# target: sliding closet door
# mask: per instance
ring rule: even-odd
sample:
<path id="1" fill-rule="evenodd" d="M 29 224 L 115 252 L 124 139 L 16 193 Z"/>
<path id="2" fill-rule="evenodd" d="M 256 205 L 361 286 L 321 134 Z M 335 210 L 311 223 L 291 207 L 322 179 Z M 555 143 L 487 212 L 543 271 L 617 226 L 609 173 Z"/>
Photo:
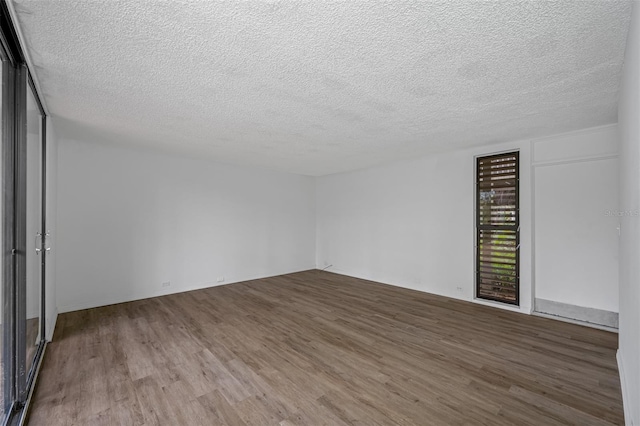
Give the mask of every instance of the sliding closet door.
<path id="1" fill-rule="evenodd" d="M 44 145 L 42 135 L 42 117 L 41 110 L 31 88 L 27 70 L 23 64 L 15 67 L 14 91 L 15 107 L 14 134 L 15 157 L 14 188 L 14 241 L 13 260 L 14 270 L 13 287 L 15 294 L 12 301 L 15 307 L 13 336 L 14 346 L 13 354 L 15 389 L 13 401 L 20 408 L 27 400 L 38 362 L 41 358 L 43 347 L 42 332 L 42 299 L 44 259 L 43 214 L 43 159 Z"/>
<path id="2" fill-rule="evenodd" d="M 42 167 L 43 149 L 41 133 L 42 120 L 37 103 L 30 86 L 27 84 L 26 103 L 26 230 L 27 239 L 26 262 L 26 328 L 25 332 L 26 342 L 26 370 L 30 371 L 34 365 L 35 356 L 41 340 L 41 313 L 42 265 L 44 261 L 42 219 Z"/>
<path id="3" fill-rule="evenodd" d="M 13 99 L 11 91 L 12 71 L 10 64 L 3 55 L 2 62 L 0 83 L 0 116 L 2 121 L 0 125 L 1 158 L 0 165 L 0 186 L 1 190 L 0 203 L 0 247 L 2 255 L 0 262 L 0 277 L 2 284 L 0 291 L 0 365 L 1 369 L 0 388 L 0 423 L 4 418 L 11 408 L 13 387 L 12 372 L 12 363 L 13 343 L 12 338 L 13 316 L 11 299 L 12 293 L 13 271 L 11 249 L 13 242 L 12 192 L 13 170 L 13 145 L 6 142 L 11 140 L 10 135 L 11 127 L 10 112 L 7 108 L 7 102 Z"/>
<path id="4" fill-rule="evenodd" d="M 38 366 L 45 348 L 43 319 L 45 255 L 46 236 L 42 235 L 45 228 L 44 203 L 45 184 L 44 177 L 45 140 L 44 111 L 35 90 L 6 7 L 6 3 L 0 1 L 0 58 L 2 62 L 0 81 L 0 134 L 1 150 L 0 173 L 0 276 L 2 280 L 0 288 L 0 425 L 17 424 L 24 419 L 24 408 L 34 384 Z"/>

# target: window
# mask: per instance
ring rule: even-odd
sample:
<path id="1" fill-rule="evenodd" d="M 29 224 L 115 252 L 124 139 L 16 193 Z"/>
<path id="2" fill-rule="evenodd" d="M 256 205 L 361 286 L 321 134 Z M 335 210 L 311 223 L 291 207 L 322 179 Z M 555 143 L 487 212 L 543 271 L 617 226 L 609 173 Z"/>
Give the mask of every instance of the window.
<path id="1" fill-rule="evenodd" d="M 477 158 L 476 173 L 476 297 L 515 305 L 519 305 L 519 162 L 519 152 L 501 154 Z"/>

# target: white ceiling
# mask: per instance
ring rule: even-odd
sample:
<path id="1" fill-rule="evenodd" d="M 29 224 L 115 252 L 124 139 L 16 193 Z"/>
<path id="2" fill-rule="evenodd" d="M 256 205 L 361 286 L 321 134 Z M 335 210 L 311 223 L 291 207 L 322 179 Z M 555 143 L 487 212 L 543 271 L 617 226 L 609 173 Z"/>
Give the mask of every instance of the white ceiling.
<path id="1" fill-rule="evenodd" d="M 14 4 L 48 109 L 70 136 L 157 147 L 163 150 L 229 163 L 255 166 L 311 175 L 324 175 L 445 150 L 534 137 L 616 122 L 618 91 L 631 6 L 630 1 L 440 1 L 158 1 L 16 0 Z"/>

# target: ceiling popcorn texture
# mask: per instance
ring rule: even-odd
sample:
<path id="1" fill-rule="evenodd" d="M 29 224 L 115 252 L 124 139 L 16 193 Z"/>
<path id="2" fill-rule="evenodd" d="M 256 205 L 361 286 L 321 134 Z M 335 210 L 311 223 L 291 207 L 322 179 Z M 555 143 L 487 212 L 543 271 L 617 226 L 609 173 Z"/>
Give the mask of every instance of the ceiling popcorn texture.
<path id="1" fill-rule="evenodd" d="M 321 175 L 352 170 L 436 152 L 547 135 L 616 122 L 618 92 L 631 7 L 631 1 L 516 1 L 500 2 L 458 1 L 431 2 L 419 1 L 159 1 L 18 0 L 13 3 L 49 110 L 67 136 L 149 147 L 190 156 L 309 175 Z"/>

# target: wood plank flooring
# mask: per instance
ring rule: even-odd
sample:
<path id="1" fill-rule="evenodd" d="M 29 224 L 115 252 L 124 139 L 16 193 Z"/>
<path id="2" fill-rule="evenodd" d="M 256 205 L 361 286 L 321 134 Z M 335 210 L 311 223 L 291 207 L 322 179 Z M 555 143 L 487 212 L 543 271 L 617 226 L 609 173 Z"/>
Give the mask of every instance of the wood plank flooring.
<path id="1" fill-rule="evenodd" d="M 624 423 L 615 353 L 617 334 L 535 317 L 318 271 L 310 271 L 64 314 L 59 317 L 54 340 L 48 348 L 28 421 L 30 425 L 483 425 L 603 425 Z"/>

